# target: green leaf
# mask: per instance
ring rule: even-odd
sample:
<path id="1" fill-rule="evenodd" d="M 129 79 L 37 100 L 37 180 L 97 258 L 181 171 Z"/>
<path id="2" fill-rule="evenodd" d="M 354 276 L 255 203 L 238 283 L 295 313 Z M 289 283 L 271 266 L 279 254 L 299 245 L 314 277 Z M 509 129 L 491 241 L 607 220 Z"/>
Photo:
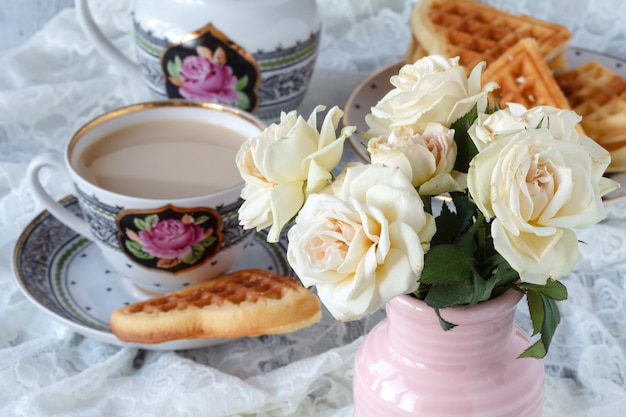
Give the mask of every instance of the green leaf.
<path id="1" fill-rule="evenodd" d="M 533 335 L 540 333 L 545 316 L 543 304 L 540 293 L 530 290 L 527 293 L 527 302 L 528 306 L 533 329 Z"/>
<path id="2" fill-rule="evenodd" d="M 182 61 L 180 57 L 178 55 L 172 60 L 168 61 L 167 66 L 167 72 L 174 78 L 180 81 L 181 81 L 180 70 L 182 65 Z"/>
<path id="3" fill-rule="evenodd" d="M 200 244 L 203 248 L 207 248 L 209 247 L 216 241 L 216 237 L 212 235 L 205 237 L 203 240 L 198 243 L 199 246 Z"/>
<path id="4" fill-rule="evenodd" d="M 540 341 L 544 349 L 544 356 L 548 350 L 555 332 L 560 322 L 560 314 L 555 299 L 547 295 L 543 291 L 545 286 L 536 286 L 539 288 L 527 288 L 527 299 L 531 320 L 533 327 L 533 335 L 540 333 L 541 337 Z M 562 296 L 562 291 L 546 291 L 550 295 L 555 294 L 560 297 Z M 534 356 L 537 357 L 544 357 L 542 356 Z"/>
<path id="5" fill-rule="evenodd" d="M 441 313 L 439 308 L 434 308 L 436 314 L 439 320 L 440 325 L 443 330 L 446 331 L 450 330 L 455 327 L 457 326 L 457 325 L 446 320 L 441 316 Z"/>
<path id="6" fill-rule="evenodd" d="M 136 258 L 144 260 L 149 260 L 154 258 L 153 256 L 143 250 L 143 246 L 141 243 L 130 240 L 126 240 L 125 245 L 127 248 Z"/>
<path id="7" fill-rule="evenodd" d="M 234 106 L 246 110 L 250 109 L 250 101 L 249 97 L 246 93 L 240 92 L 240 93 L 236 100 Z"/>
<path id="8" fill-rule="evenodd" d="M 560 322 L 560 313 L 556 304 L 555 300 L 550 298 L 546 297 L 542 294 L 541 296 L 543 304 L 544 310 L 544 318 L 541 329 L 541 340 L 545 347 L 546 351 L 548 350 L 552 339 L 555 332 Z"/>
<path id="9" fill-rule="evenodd" d="M 432 286 L 428 284 L 424 283 L 420 283 L 420 284 L 417 289 L 413 293 L 413 297 L 414 295 L 417 299 L 424 300 L 428 293 L 428 292 Z"/>
<path id="10" fill-rule="evenodd" d="M 495 252 L 490 254 L 481 260 L 480 267 L 480 271 L 486 275 L 489 274 L 506 274 L 512 272 L 515 276 L 517 274 L 510 266 L 506 260 L 499 253 Z"/>
<path id="11" fill-rule="evenodd" d="M 482 278 L 481 274 L 475 273 L 473 281 L 473 296 L 469 304 L 471 306 L 483 301 L 490 299 L 492 294 L 495 287 L 498 282 L 498 276 L 492 276 L 486 280 Z"/>
<path id="12" fill-rule="evenodd" d="M 488 233 L 487 225 L 484 217 L 480 211 L 476 211 L 474 215 L 469 219 L 460 219 L 466 223 L 469 223 L 467 230 L 463 230 L 458 239 L 458 244 L 462 251 L 468 256 L 477 258 L 480 261 L 484 256 L 487 241 L 486 236 Z"/>
<path id="13" fill-rule="evenodd" d="M 541 340 L 539 340 L 522 352 L 517 358 L 536 358 L 540 359 L 544 357 L 547 353 L 546 348 Z"/>
<path id="14" fill-rule="evenodd" d="M 455 130 L 455 141 L 457 145 L 457 157 L 454 168 L 457 171 L 464 173 L 468 173 L 469 163 L 478 152 L 478 151 L 471 138 L 467 132 L 477 117 L 477 106 L 475 105 L 468 113 L 456 121 L 450 127 Z"/>
<path id="15" fill-rule="evenodd" d="M 181 260 L 185 263 L 188 264 L 193 264 L 199 260 L 203 254 L 205 250 L 205 247 L 201 244 L 197 244 L 192 247 L 192 249 L 189 254 L 188 254 Z"/>
<path id="16" fill-rule="evenodd" d="M 159 222 L 159 218 L 158 215 L 154 214 L 150 215 L 149 215 L 143 220 L 147 221 L 145 222 L 150 225 L 150 228 L 154 226 Z"/>
<path id="17" fill-rule="evenodd" d="M 449 244 L 432 247 L 426 255 L 424 260 L 425 264 L 420 282 L 432 284 L 443 284 L 463 282 L 469 282 L 472 272 L 472 268 L 471 259 L 465 256 L 458 246 Z"/>
<path id="18" fill-rule="evenodd" d="M 432 286 L 429 291 L 424 300 L 429 307 L 438 308 L 444 308 L 467 304 L 472 296 L 473 287 L 468 283 L 459 283 L 461 284 L 439 285 Z"/>
<path id="19" fill-rule="evenodd" d="M 135 218 L 133 221 L 136 228 L 140 230 L 145 230 L 145 231 L 149 230 L 155 225 L 158 223 L 159 219 L 158 215 L 149 215 L 147 216 L 143 219 L 139 218 Z"/>
<path id="20" fill-rule="evenodd" d="M 196 217 L 195 222 L 196 224 L 200 225 L 210 220 L 210 217 L 208 216 L 201 216 L 197 218 Z"/>
<path id="21" fill-rule="evenodd" d="M 471 202 L 468 194 L 464 193 L 456 192 L 451 193 L 451 195 L 453 202 L 457 215 L 457 221 L 459 225 L 458 230 L 463 231 L 468 230 L 474 222 L 476 215 L 476 206 Z"/>
<path id="22" fill-rule="evenodd" d="M 480 242 L 476 238 L 480 228 L 476 227 L 469 230 L 462 234 L 458 239 L 458 246 L 461 252 L 462 253 L 469 257 L 475 257 L 480 254 L 480 250 L 476 247 Z"/>
<path id="23" fill-rule="evenodd" d="M 433 214 L 432 207 L 432 199 L 437 197 L 430 196 L 426 196 L 420 195 L 421 198 L 423 203 L 424 209 L 425 212 L 430 214 L 432 215 Z"/>
<path id="24" fill-rule="evenodd" d="M 545 296 L 555 300 L 560 301 L 566 300 L 568 295 L 566 286 L 560 282 L 555 280 L 548 280 L 544 285 L 525 283 L 521 284 L 527 289 L 541 293 Z"/>
<path id="25" fill-rule="evenodd" d="M 151 225 L 143 219 L 137 218 L 136 217 L 133 221 L 134 224 L 137 229 L 140 230 L 147 231 L 151 229 Z"/>
<path id="26" fill-rule="evenodd" d="M 514 270 L 510 269 L 506 271 L 498 270 L 494 272 L 493 276 L 495 280 L 495 284 L 493 289 L 492 298 L 496 297 L 502 294 L 508 290 L 512 288 L 519 290 L 516 285 L 519 279 L 519 274 Z"/>
<path id="27" fill-rule="evenodd" d="M 494 251 L 481 261 L 477 267 L 479 275 L 483 277 L 487 277 L 487 281 L 493 281 L 494 285 L 493 292 L 494 296 L 500 295 L 510 288 L 514 288 L 519 279 L 519 275 L 517 271 L 514 270 L 502 256 L 494 250 Z"/>
<path id="28" fill-rule="evenodd" d="M 248 75 L 245 75 L 239 79 L 238 80 L 236 86 L 236 90 L 241 91 L 243 91 L 247 85 L 249 81 Z"/>
<path id="29" fill-rule="evenodd" d="M 436 232 L 431 241 L 431 247 L 436 247 L 440 245 L 453 243 L 456 239 L 459 229 L 458 217 L 449 209 L 448 205 L 444 203 L 442 207 L 440 215 L 435 218 L 436 226 Z"/>

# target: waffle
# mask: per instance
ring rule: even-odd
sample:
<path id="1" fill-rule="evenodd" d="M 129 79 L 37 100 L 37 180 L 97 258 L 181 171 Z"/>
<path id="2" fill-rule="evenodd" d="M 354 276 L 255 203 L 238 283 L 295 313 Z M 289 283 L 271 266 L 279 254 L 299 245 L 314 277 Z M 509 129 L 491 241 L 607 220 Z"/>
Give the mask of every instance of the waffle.
<path id="1" fill-rule="evenodd" d="M 419 59 L 424 52 L 452 57 L 460 56 L 460 64 L 464 66 L 468 72 L 479 62 L 484 61 L 489 65 L 521 39 L 530 37 L 537 41 L 541 55 L 553 71 L 563 71 L 567 63 L 563 55 L 568 47 L 571 35 L 566 27 L 527 16 L 510 14 L 487 5 L 469 0 L 419 0 L 414 8 L 411 18 L 411 28 L 414 38 L 410 43 L 407 54 L 412 61 Z"/>
<path id="2" fill-rule="evenodd" d="M 626 80 L 608 68 L 596 61 L 590 61 L 564 73 L 556 76 L 556 80 L 568 99 L 572 108 L 580 114 L 585 116 L 591 113 L 616 97 L 626 93 Z"/>
<path id="3" fill-rule="evenodd" d="M 229 274 L 174 292 L 158 296 L 117 309 L 110 315 L 110 326 L 113 333 L 122 341 L 148 344 L 159 343 L 177 339 L 200 338 L 230 338 L 285 333 L 297 330 L 316 323 L 321 317 L 320 299 L 291 278 L 267 271 L 255 269 L 246 269 Z"/>
<path id="4" fill-rule="evenodd" d="M 608 68 L 595 61 L 591 61 L 555 77 L 574 111 L 583 116 L 582 125 L 587 135 L 595 140 L 611 153 L 611 163 L 606 172 L 621 172 L 626 171 L 626 80 Z"/>
<path id="5" fill-rule="evenodd" d="M 607 173 L 626 172 L 626 93 L 619 96 L 615 97 L 583 118 L 583 127 L 586 133 L 595 140 L 611 154 L 611 163 L 607 169 Z"/>
<path id="6" fill-rule="evenodd" d="M 519 41 L 488 66 L 482 75 L 482 82 L 495 81 L 501 86 L 495 93 L 499 94 L 501 106 L 506 108 L 506 103 L 512 102 L 521 104 L 528 108 L 543 105 L 556 107 L 564 109 L 571 109 L 568 100 L 562 92 L 546 62 L 542 58 L 536 41 L 531 38 L 526 38 Z"/>

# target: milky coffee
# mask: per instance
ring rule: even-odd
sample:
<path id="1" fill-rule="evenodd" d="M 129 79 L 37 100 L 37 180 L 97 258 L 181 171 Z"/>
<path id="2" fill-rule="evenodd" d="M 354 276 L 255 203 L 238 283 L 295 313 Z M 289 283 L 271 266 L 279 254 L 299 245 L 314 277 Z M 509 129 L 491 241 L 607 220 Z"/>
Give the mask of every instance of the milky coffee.
<path id="1" fill-rule="evenodd" d="M 121 194 L 144 198 L 171 199 L 197 196 L 213 192 L 233 186 L 242 182 L 235 163 L 236 152 L 246 138 L 239 133 L 224 127 L 197 121 L 165 120 L 139 124 L 121 129 L 104 136 L 85 148 L 74 168 L 85 179 L 102 188 Z"/>

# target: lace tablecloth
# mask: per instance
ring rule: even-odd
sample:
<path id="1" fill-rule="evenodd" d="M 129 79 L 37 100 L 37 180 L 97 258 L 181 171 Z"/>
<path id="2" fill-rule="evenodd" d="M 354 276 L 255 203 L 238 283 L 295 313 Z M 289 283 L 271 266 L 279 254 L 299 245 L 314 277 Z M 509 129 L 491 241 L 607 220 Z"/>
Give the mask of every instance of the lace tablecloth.
<path id="1" fill-rule="evenodd" d="M 61 150 L 72 133 L 87 120 L 113 107 L 150 98 L 142 85 L 126 77 L 102 59 L 82 34 L 72 9 L 62 11 L 24 45 L 0 56 L 0 257 L 0 415 L 5 416 L 269 416 L 351 416 L 351 374 L 354 355 L 363 335 L 382 317 L 382 311 L 357 323 L 337 324 L 326 314 L 320 324 L 289 335 L 243 339 L 215 347 L 194 350 L 157 352 L 111 346 L 77 334 L 38 309 L 21 294 L 11 271 L 12 250 L 21 231 L 42 208 L 31 196 L 24 180 L 26 165 L 34 155 L 45 150 Z M 607 205 L 608 218 L 596 227 L 580 232 L 582 258 L 573 274 L 564 280 L 570 292 L 569 300 L 560 304 L 563 319 L 545 363 L 547 370 L 545 416 L 623 416 L 626 409 L 626 199 Z M 313 83 L 301 111 L 307 115 L 316 103 L 343 106 L 351 91 L 371 72 L 402 58 L 409 36 L 408 19 L 413 2 L 397 0 L 318 0 L 323 20 L 322 45 Z M 557 0 L 541 2 L 530 0 L 489 0 L 510 11 L 523 12 L 567 25 L 573 32 L 573 45 L 609 53 L 626 59 L 626 4 L 621 0 Z M 107 35 L 133 57 L 128 1 L 92 1 L 92 9 Z M 44 181 L 58 198 L 72 192 L 53 172 Z M 519 323 L 527 327 L 527 315 L 520 307 Z"/>

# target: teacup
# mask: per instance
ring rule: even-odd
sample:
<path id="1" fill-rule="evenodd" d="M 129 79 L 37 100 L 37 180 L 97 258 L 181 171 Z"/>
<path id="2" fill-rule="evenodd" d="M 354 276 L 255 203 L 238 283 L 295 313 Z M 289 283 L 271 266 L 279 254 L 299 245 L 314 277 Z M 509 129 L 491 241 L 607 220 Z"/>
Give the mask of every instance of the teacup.
<path id="1" fill-rule="evenodd" d="M 135 0 L 132 15 L 136 60 L 131 60 L 103 35 L 91 15 L 87 0 L 74 0 L 78 19 L 85 33 L 105 58 L 116 64 L 128 74 L 140 76 L 156 99 L 177 98 L 217 102 L 243 109 L 267 121 L 276 121 L 282 112 L 296 109 L 303 99 L 312 76 L 319 43 L 320 27 L 316 0 Z"/>
<path id="2" fill-rule="evenodd" d="M 164 293 L 213 278 L 230 269 L 241 256 L 246 242 L 253 235 L 239 225 L 238 210 L 242 202 L 240 195 L 243 184 L 236 165 L 235 156 L 240 145 L 249 137 L 258 135 L 264 127 L 262 121 L 248 113 L 225 105 L 172 100 L 131 105 L 108 112 L 88 122 L 76 132 L 67 145 L 64 156 L 50 152 L 39 155 L 30 162 L 27 178 L 35 195 L 55 217 L 78 233 L 94 241 L 113 268 L 141 289 L 150 293 Z M 45 167 L 52 167 L 65 171 L 73 184 L 83 215 L 82 219 L 63 208 L 46 192 L 39 179 L 39 171 Z"/>

